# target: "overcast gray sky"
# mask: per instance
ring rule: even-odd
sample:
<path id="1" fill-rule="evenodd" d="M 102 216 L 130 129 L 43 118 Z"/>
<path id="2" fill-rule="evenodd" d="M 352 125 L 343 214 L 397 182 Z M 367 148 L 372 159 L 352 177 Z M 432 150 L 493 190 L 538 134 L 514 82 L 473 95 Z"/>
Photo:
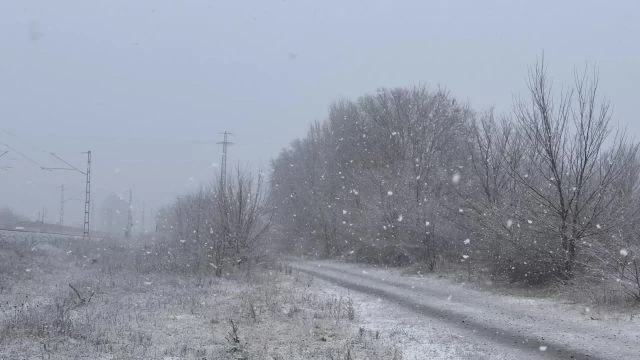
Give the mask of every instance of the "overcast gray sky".
<path id="1" fill-rule="evenodd" d="M 570 80 L 573 69 L 588 64 L 599 67 L 602 93 L 613 102 L 615 120 L 629 127 L 631 136 L 640 136 L 640 124 L 636 109 L 640 93 L 640 1 L 486 1 L 264 0 L 242 1 L 188 0 L 0 0 L 0 154 L 9 146 L 17 150 L 0 159 L 0 165 L 12 168 L 0 173 L 0 207 L 5 205 L 33 218 L 44 207 L 51 222 L 58 218 L 58 185 L 65 183 L 71 198 L 84 189 L 81 174 L 42 172 L 37 165 L 60 166 L 47 152 L 53 152 L 84 168 L 84 150 L 94 151 L 94 196 L 98 205 L 110 191 L 121 194 L 133 187 L 137 210 L 144 199 L 150 210 L 212 178 L 220 158 L 219 131 L 233 131 L 232 162 L 268 168 L 268 161 L 294 138 L 303 136 L 310 121 L 324 118 L 330 102 L 341 96 L 353 98 L 381 87 L 410 86 L 418 83 L 449 88 L 452 94 L 480 111 L 494 105 L 499 112 L 509 111 L 514 95 L 524 92 L 527 69 L 543 51 L 556 85 Z M 82 219 L 82 201 L 67 202 L 67 223 L 79 223 Z"/>

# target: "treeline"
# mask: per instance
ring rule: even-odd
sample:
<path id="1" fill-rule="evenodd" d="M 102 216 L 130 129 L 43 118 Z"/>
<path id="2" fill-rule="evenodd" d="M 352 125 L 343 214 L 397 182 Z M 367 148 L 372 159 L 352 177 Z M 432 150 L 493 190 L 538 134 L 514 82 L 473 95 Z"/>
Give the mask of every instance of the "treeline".
<path id="1" fill-rule="evenodd" d="M 496 275 L 508 276 L 511 280 L 538 283 L 561 279 L 566 280 L 587 272 L 605 273 L 637 292 L 640 266 L 638 233 L 640 221 L 638 146 L 612 125 L 610 104 L 598 96 L 598 78 L 577 73 L 573 87 L 557 91 L 552 88 L 543 63 L 539 63 L 530 71 L 528 96 L 516 102 L 512 113 L 497 120 L 492 112 L 475 112 L 443 90 L 430 91 L 424 87 L 383 89 L 355 100 L 340 100 L 331 105 L 327 120 L 312 124 L 305 138 L 295 141 L 273 161 L 269 196 L 279 240 L 285 247 L 298 253 L 322 257 L 348 256 L 356 260 L 397 265 L 420 262 L 433 269 L 445 262 L 472 262 L 485 265 Z"/>
<path id="2" fill-rule="evenodd" d="M 12 209 L 8 207 L 0 208 L 0 227 L 12 229 L 20 223 L 23 222 L 29 221 L 29 219 L 17 213 Z"/>

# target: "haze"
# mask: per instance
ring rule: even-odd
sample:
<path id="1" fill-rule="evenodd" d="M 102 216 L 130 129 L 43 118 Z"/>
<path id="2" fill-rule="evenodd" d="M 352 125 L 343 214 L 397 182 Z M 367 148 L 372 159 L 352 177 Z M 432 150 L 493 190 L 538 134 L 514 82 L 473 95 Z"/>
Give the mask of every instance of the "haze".
<path id="1" fill-rule="evenodd" d="M 34 219 L 42 209 L 47 209 L 49 220 L 57 219 L 59 193 L 55 186 L 65 183 L 70 198 L 83 190 L 83 177 L 78 173 L 44 172 L 38 166 L 62 166 L 47 153 L 53 152 L 82 169 L 85 161 L 82 151 L 94 151 L 94 198 L 97 206 L 110 193 L 123 194 L 132 187 L 137 216 L 144 200 L 147 209 L 158 208 L 180 194 L 209 181 L 219 169 L 221 130 L 234 132 L 230 163 L 267 170 L 271 159 L 293 139 L 304 135 L 310 122 L 325 117 L 330 102 L 341 97 L 355 98 L 380 87 L 408 86 L 420 83 L 449 89 L 452 95 L 480 110 L 494 106 L 499 113 L 510 111 L 513 96 L 524 91 L 527 69 L 543 51 L 555 82 L 569 81 L 574 67 L 598 66 L 602 92 L 614 105 L 614 120 L 627 127 L 635 139 L 640 133 L 636 108 L 640 75 L 640 9 L 636 1 L 601 2 L 597 1 L 309 1 L 193 1 L 141 0 L 131 1 L 1 1 L 0 5 L 0 151 L 16 149 L 0 159 L 0 182 L 0 203 Z M 68 203 L 66 223 L 76 224 L 82 221 L 82 202 Z"/>

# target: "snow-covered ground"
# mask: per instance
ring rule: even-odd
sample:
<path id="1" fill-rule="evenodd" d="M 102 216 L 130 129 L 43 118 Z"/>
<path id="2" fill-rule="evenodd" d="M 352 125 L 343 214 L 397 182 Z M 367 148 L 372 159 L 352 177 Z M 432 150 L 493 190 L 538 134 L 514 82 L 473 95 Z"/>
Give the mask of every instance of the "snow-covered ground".
<path id="1" fill-rule="evenodd" d="M 403 358 L 391 339 L 406 339 L 402 333 L 375 334 L 359 322 L 360 316 L 354 308 L 354 302 L 340 293 L 330 294 L 309 275 L 291 275 L 289 269 L 276 262 L 269 262 L 249 273 L 242 269 L 228 267 L 224 276 L 216 278 L 211 271 L 194 270 L 189 262 L 174 262 L 170 268 L 165 266 L 166 258 L 140 244 L 114 241 L 83 241 L 73 238 L 39 234 L 0 232 L 0 359 L 142 359 L 175 360 L 279 359 L 296 360 L 319 359 L 356 359 L 399 360 Z"/>
<path id="2" fill-rule="evenodd" d="M 488 292 L 469 289 L 446 280 L 433 277 L 413 277 L 403 276 L 395 271 L 342 263 L 324 262 L 296 262 L 291 265 L 296 269 L 308 273 L 334 285 L 327 284 L 325 292 L 348 293 L 358 308 L 362 323 L 369 328 L 386 333 L 403 333 L 397 345 L 403 352 L 405 359 L 460 359 L 526 359 L 549 358 L 590 359 L 640 359 L 640 316 L 625 316 L 594 311 L 583 305 L 568 304 L 551 299 L 537 299 L 493 294 Z"/>
<path id="3" fill-rule="evenodd" d="M 260 359 L 416 359 L 534 359 L 539 358 L 640 359 L 640 317 L 595 311 L 584 306 L 551 300 L 499 295 L 467 288 L 447 280 L 434 277 L 403 276 L 399 271 L 332 262 L 293 262 L 294 274 L 285 274 L 283 265 L 263 268 L 251 277 L 237 275 L 220 278 L 202 273 L 176 271 L 157 266 L 165 260 L 147 249 L 106 242 L 86 242 L 54 236 L 0 233 L 0 358 L 74 358 L 80 354 L 93 358 L 228 359 L 232 348 L 242 347 L 233 354 Z M 231 318 L 239 327 L 241 343 L 231 346 L 228 340 Z M 77 296 L 68 285 L 73 284 L 82 294 Z M 78 302 L 81 295 L 92 300 Z"/>

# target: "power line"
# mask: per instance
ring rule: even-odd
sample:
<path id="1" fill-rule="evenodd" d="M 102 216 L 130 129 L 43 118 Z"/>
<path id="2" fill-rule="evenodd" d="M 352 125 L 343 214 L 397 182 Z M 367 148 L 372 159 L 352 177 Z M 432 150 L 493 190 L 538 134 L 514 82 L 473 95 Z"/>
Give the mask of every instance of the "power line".
<path id="1" fill-rule="evenodd" d="M 7 166 L 0 166 L 0 171 L 9 171 L 7 170 L 11 168 L 12 167 Z M 9 153 L 9 151 L 7 150 L 5 151 L 4 152 L 0 154 L 0 157 L 2 157 Z"/>
<path id="2" fill-rule="evenodd" d="M 40 152 L 47 153 L 45 150 L 31 143 L 24 138 L 6 130 L 7 129 L 0 129 L 0 131 L 14 138 L 19 140 L 25 144 Z"/>
<path id="3" fill-rule="evenodd" d="M 91 207 L 91 150 L 85 152 L 87 155 L 87 167 L 85 172 L 81 170 L 52 152 L 48 153 L 69 167 L 67 168 L 63 168 L 41 167 L 41 169 L 50 171 L 55 170 L 59 170 L 74 171 L 84 175 L 86 179 L 85 186 L 85 201 L 84 212 L 83 235 L 83 240 L 89 240 L 90 238 Z M 64 204 L 64 197 L 60 202 Z"/>
<path id="4" fill-rule="evenodd" d="M 65 169 L 67 168 L 55 168 L 56 170 L 71 170 L 79 172 L 84 175 L 86 175 L 86 173 L 76 167 L 52 152 L 49 153 L 49 154 L 60 161 L 69 166 L 71 168 Z M 54 169 L 54 168 L 50 168 L 50 169 Z"/>
<path id="5" fill-rule="evenodd" d="M 53 170 L 71 170 L 79 172 L 84 175 L 87 175 L 83 171 L 79 169 L 56 154 L 52 152 L 49 152 L 35 145 L 28 141 L 24 138 L 6 130 L 7 129 L 0 129 L 0 132 L 4 133 L 22 142 L 32 148 L 36 150 L 52 156 L 66 165 L 70 168 L 64 168 L 48 167 L 40 165 L 38 162 L 18 151 L 16 149 L 5 143 L 1 142 L 0 143 L 1 144 L 14 151 L 27 160 L 41 169 L 51 172 Z"/>
<path id="6" fill-rule="evenodd" d="M 8 149 L 16 153 L 21 157 L 27 161 L 31 163 L 37 167 L 43 170 L 50 171 L 51 173 L 51 170 L 44 167 L 39 163 L 35 160 L 27 156 L 23 153 L 16 149 L 10 145 L 4 142 L 0 141 L 0 143 Z"/>

